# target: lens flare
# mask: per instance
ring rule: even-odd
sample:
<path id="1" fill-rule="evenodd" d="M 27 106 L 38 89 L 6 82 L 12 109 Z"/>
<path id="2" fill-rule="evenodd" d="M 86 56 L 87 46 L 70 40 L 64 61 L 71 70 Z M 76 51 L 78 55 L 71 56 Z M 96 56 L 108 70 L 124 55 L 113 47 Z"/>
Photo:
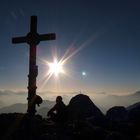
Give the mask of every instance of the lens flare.
<path id="1" fill-rule="evenodd" d="M 98 32 L 96 33 L 87 40 L 84 42 L 78 47 L 75 46 L 76 42 L 76 40 L 70 45 L 64 54 L 59 60 L 58 62 L 57 55 L 57 47 L 54 47 L 53 52 L 52 50 L 54 60 L 53 62 L 49 62 L 45 59 L 40 59 L 42 63 L 46 65 L 50 68 L 49 69 L 46 74 L 41 80 L 40 78 L 39 85 L 40 89 L 42 89 L 53 75 L 54 75 L 55 79 L 56 79 L 55 81 L 59 82 L 59 75 L 62 74 L 63 74 L 71 78 L 71 75 L 67 72 L 65 72 L 63 66 L 74 56 L 89 45 L 90 44 L 97 39 L 102 32 Z M 87 74 L 86 72 L 81 74 L 84 76 L 88 75 Z"/>
<path id="2" fill-rule="evenodd" d="M 63 64 L 60 60 L 59 63 L 57 59 L 55 59 L 54 62 L 50 63 L 50 62 L 47 63 L 49 67 L 48 75 L 55 75 L 57 77 L 60 73 L 64 73 Z"/>

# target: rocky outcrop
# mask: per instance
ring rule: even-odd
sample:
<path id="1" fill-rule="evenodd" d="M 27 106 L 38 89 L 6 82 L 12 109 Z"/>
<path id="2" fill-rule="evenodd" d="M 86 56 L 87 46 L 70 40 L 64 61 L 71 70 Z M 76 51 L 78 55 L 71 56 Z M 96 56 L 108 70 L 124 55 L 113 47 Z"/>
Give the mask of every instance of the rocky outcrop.
<path id="1" fill-rule="evenodd" d="M 127 118 L 127 109 L 126 111 L 125 107 L 121 106 L 116 106 L 111 108 L 107 111 L 106 115 L 107 119 L 109 119 L 111 121 L 125 121 Z"/>
<path id="2" fill-rule="evenodd" d="M 104 116 L 102 112 L 100 110 L 91 100 L 87 95 L 80 94 L 78 95 L 77 95 L 71 99 L 69 104 L 68 107 L 68 119 L 71 120 L 80 120 L 90 118 L 100 118 Z"/>

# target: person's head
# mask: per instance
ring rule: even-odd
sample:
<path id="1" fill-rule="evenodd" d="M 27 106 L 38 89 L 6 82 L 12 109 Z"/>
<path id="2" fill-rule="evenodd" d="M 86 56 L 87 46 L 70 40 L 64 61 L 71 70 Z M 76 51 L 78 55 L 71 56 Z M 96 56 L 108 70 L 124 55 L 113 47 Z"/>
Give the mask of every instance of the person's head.
<path id="1" fill-rule="evenodd" d="M 35 105 L 36 103 L 39 107 L 40 105 L 43 101 L 41 97 L 39 95 L 35 95 L 35 100 L 34 98 Z"/>
<path id="2" fill-rule="evenodd" d="M 57 96 L 56 99 L 56 103 L 62 102 L 62 97 L 61 96 Z"/>

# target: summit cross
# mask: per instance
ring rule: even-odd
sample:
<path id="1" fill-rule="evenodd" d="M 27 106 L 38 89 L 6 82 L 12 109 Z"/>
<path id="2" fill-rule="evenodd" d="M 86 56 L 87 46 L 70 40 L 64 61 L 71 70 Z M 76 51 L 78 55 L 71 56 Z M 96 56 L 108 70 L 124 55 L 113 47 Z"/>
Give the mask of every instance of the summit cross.
<path id="1" fill-rule="evenodd" d="M 21 43 L 25 43 L 29 44 L 30 47 L 29 52 L 29 67 L 28 84 L 28 106 L 27 113 L 28 111 L 29 115 L 34 116 L 36 111 L 36 105 L 35 101 L 36 97 L 36 88 L 37 90 L 36 82 L 36 78 L 38 74 L 38 66 L 36 64 L 36 59 L 37 45 L 41 42 L 39 41 L 55 40 L 56 36 L 55 33 L 43 34 L 41 34 L 41 35 L 37 33 L 37 16 L 31 16 L 30 28 L 30 32 L 25 36 L 17 37 L 12 38 L 12 43 L 15 44 Z"/>

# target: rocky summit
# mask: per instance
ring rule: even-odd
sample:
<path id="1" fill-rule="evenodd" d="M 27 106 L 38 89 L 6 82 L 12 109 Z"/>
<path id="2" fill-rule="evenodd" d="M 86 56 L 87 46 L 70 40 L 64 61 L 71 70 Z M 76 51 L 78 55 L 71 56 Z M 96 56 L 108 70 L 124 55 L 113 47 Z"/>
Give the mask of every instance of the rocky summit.
<path id="1" fill-rule="evenodd" d="M 139 106 L 132 105 L 134 107 L 128 110 L 122 106 L 113 107 L 108 110 L 106 115 L 103 114 L 96 105 L 92 102 L 88 96 L 80 94 L 72 98 L 70 102 L 67 107 L 68 116 L 68 120 L 64 123 L 55 123 L 48 120 L 39 115 L 34 115 L 36 116 L 31 117 L 27 114 L 15 113 L 4 114 L 0 114 L 0 140 L 56 140 L 109 140 L 140 140 L 140 115 L 139 117 L 140 111 Z"/>
<path id="2" fill-rule="evenodd" d="M 87 95 L 81 94 L 79 94 L 77 95 L 71 99 L 67 109 L 68 111 L 68 116 L 69 120 L 74 120 L 85 119 L 93 117 L 95 118 L 99 117 L 99 118 L 104 116 L 102 112 L 100 110 L 91 100 Z"/>

